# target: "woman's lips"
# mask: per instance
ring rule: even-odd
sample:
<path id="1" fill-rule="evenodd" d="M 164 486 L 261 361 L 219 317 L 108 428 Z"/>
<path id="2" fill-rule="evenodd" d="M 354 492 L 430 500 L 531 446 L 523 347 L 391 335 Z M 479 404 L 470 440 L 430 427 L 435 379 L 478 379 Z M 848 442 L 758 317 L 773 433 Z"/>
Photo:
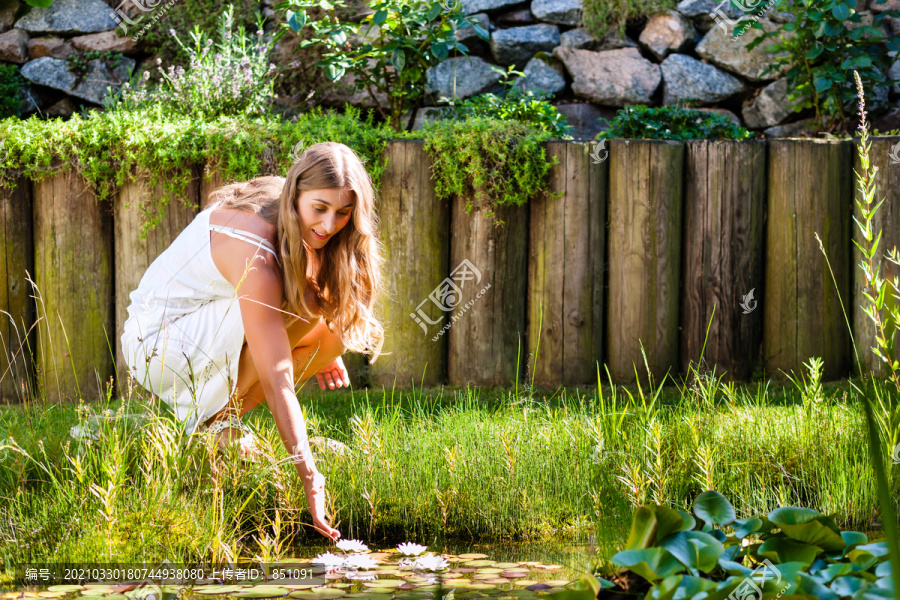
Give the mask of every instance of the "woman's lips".
<path id="1" fill-rule="evenodd" d="M 328 236 L 322 236 L 318 234 L 315 230 L 311 230 L 317 239 L 323 240 L 328 238 Z"/>

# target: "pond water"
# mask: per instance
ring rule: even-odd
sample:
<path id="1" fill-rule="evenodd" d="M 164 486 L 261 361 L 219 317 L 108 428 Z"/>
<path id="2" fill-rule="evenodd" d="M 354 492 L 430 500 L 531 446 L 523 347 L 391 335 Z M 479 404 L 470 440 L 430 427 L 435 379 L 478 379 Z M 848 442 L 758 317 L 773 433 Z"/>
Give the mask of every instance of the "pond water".
<path id="1" fill-rule="evenodd" d="M 189 598 L 298 598 L 304 600 L 336 600 L 341 598 L 369 600 L 471 600 L 486 598 L 507 600 L 537 598 L 563 588 L 591 572 L 596 561 L 597 547 L 590 538 L 544 543 L 479 543 L 450 542 L 419 551 L 419 555 L 403 555 L 394 547 L 372 546 L 361 552 L 344 552 L 333 547 L 308 547 L 291 552 L 296 557 L 262 565 L 246 562 L 230 572 L 205 570 L 203 578 L 188 581 L 172 577 L 163 581 L 121 577 L 103 580 L 99 578 L 60 581 L 60 574 L 48 585 L 33 580 L 0 594 L 2 600 L 17 598 L 47 598 L 103 600 L 173 600 Z M 311 561 L 325 552 L 334 564 L 318 564 Z"/>

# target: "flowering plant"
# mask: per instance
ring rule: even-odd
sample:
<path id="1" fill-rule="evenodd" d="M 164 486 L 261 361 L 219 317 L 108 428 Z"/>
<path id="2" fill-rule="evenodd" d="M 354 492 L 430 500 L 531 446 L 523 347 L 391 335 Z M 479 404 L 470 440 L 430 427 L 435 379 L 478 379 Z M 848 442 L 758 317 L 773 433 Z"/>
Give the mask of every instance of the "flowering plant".
<path id="1" fill-rule="evenodd" d="M 121 95 L 113 108 L 129 110 L 152 105 L 171 113 L 182 114 L 207 119 L 222 115 L 231 116 L 239 115 L 254 116 L 264 112 L 271 100 L 275 98 L 274 89 L 276 66 L 267 61 L 272 44 L 263 40 L 262 20 L 257 15 L 258 27 L 255 38 L 247 35 L 243 26 L 239 27 L 236 35 L 232 35 L 233 5 L 228 5 L 223 13 L 216 43 L 196 26 L 191 34 L 194 48 L 186 48 L 177 37 L 173 29 L 169 32 L 190 55 L 190 63 L 187 69 L 181 66 L 170 66 L 167 72 L 158 66 L 161 78 L 157 85 L 150 89 L 150 71 L 145 71 L 139 84 L 134 87 L 129 83 L 124 84 Z"/>

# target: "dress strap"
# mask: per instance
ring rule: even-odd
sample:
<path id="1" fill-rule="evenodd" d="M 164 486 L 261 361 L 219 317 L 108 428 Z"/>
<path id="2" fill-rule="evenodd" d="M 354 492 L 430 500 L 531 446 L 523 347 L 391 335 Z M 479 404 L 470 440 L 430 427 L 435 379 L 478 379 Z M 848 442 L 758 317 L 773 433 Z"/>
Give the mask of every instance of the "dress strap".
<path id="1" fill-rule="evenodd" d="M 230 236 L 231 237 L 252 243 L 269 252 L 275 257 L 276 261 L 280 267 L 280 262 L 276 253 L 274 247 L 270 241 L 249 231 L 236 229 L 231 227 L 210 223 L 209 226 L 210 229 Z"/>

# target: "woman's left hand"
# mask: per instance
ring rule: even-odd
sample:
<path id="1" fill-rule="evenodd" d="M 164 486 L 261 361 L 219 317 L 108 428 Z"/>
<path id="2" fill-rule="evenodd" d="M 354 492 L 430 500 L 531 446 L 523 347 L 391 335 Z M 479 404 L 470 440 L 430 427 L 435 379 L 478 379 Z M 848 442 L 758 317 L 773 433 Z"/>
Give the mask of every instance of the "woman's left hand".
<path id="1" fill-rule="evenodd" d="M 349 376 L 340 356 L 327 365 L 316 374 L 317 379 L 322 390 L 326 390 L 326 383 L 331 390 L 337 387 L 350 386 Z"/>

